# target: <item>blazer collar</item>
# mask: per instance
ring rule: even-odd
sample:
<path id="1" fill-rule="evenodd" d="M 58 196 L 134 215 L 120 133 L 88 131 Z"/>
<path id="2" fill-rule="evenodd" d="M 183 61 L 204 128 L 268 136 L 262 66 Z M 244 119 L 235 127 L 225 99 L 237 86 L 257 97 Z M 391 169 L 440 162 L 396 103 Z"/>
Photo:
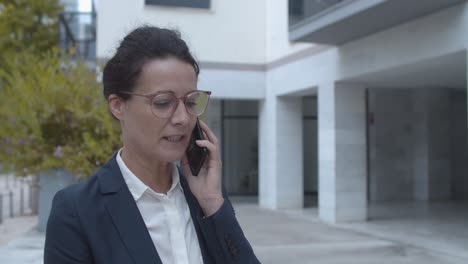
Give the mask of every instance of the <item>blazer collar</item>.
<path id="1" fill-rule="evenodd" d="M 116 160 L 116 154 L 114 154 L 110 160 L 96 173 L 100 184 L 100 191 L 107 200 L 106 208 L 122 240 L 129 251 L 136 264 L 148 263 L 149 260 L 154 260 L 153 263 L 162 264 L 158 254 L 141 215 L 132 195 L 127 187 L 119 167 Z M 203 215 L 201 208 L 190 189 L 187 181 L 181 169 L 178 167 L 180 179 L 180 183 L 186 199 L 196 231 L 204 263 L 211 263 L 207 245 L 198 222 Z"/>
<path id="2" fill-rule="evenodd" d="M 118 192 L 123 187 L 125 187 L 125 182 L 123 178 L 122 174 L 116 160 L 117 153 L 112 156 L 112 158 L 105 164 L 99 169 L 97 173 L 98 179 L 100 183 L 100 192 L 103 194 L 110 194 Z"/>
<path id="3" fill-rule="evenodd" d="M 187 181 L 180 167 L 178 167 L 180 178 L 180 183 L 184 192 L 185 197 L 191 214 L 192 220 L 194 224 L 198 239 L 203 259 L 203 263 L 212 263 L 211 259 L 208 252 L 208 247 L 206 243 L 209 243 L 204 238 L 200 225 L 198 221 L 203 217 L 203 213 L 201 208 L 196 198 L 193 194 L 190 189 Z"/>
<path id="4" fill-rule="evenodd" d="M 162 264 L 159 256 L 137 206 L 128 188 L 127 188 L 119 167 L 116 161 L 116 154 L 96 173 L 100 183 L 100 191 L 103 195 L 106 202 L 106 209 L 111 218 L 115 228 L 135 263 L 140 264 L 149 263 Z"/>

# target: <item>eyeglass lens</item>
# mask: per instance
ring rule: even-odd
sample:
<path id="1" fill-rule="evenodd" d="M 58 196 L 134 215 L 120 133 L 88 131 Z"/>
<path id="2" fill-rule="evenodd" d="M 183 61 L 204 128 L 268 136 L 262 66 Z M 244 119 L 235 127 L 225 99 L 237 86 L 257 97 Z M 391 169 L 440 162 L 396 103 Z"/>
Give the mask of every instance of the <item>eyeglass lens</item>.
<path id="1" fill-rule="evenodd" d="M 163 117 L 169 117 L 173 112 L 177 106 L 178 102 L 176 96 L 172 94 L 161 94 L 154 97 L 152 103 L 152 108 L 153 112 L 156 116 Z M 200 116 L 205 110 L 207 106 L 209 98 L 209 95 L 203 92 L 196 92 L 189 94 L 185 99 L 184 103 L 186 108 L 189 113 L 196 116 Z"/>

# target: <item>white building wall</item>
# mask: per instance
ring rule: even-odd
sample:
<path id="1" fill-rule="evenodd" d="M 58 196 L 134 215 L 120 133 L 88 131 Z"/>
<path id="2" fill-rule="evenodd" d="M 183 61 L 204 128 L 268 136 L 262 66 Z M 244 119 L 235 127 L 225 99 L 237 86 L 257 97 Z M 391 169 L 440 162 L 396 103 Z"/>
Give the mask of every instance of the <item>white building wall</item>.
<path id="1" fill-rule="evenodd" d="M 98 57 L 106 58 L 112 53 L 118 42 L 128 31 L 142 23 L 178 27 L 202 64 L 199 88 L 214 91 L 213 98 L 252 99 L 260 100 L 259 123 L 259 199 L 261 207 L 276 208 L 295 208 L 301 203 L 303 187 L 302 182 L 302 143 L 301 110 L 295 106 L 301 96 L 317 94 L 317 86 L 325 96 L 319 99 L 319 200 L 320 216 L 328 221 L 361 220 L 366 218 L 365 143 L 363 136 L 365 127 L 364 98 L 364 86 L 347 89 L 336 90 L 335 83 L 342 81 L 365 81 L 367 76 L 464 50 L 468 48 L 468 5 L 464 3 L 357 40 L 339 47 L 322 48 L 314 45 L 290 44 L 288 40 L 287 0 L 231 1 L 212 0 L 211 10 L 158 7 L 144 7 L 143 0 L 129 1 L 100 0 L 98 11 Z M 289 54 L 317 48 L 317 53 L 312 53 L 288 62 L 276 63 Z M 297 96 L 297 101 L 280 101 L 290 96 Z M 281 125 L 283 121 L 288 121 L 288 128 Z M 347 118 L 359 120 L 352 124 Z M 349 152 L 361 153 L 352 157 Z M 347 144 L 350 140 L 355 143 Z"/>
<path id="2" fill-rule="evenodd" d="M 425 144 L 413 144 L 423 137 L 413 138 L 413 126 L 416 122 L 413 108 L 412 91 L 408 89 L 395 89 L 388 88 L 384 89 L 369 89 L 369 140 L 369 200 L 373 202 L 411 200 L 413 199 L 413 150 L 417 153 L 415 156 L 415 162 L 421 160 L 422 156 L 419 152 L 419 148 L 424 148 Z"/>
<path id="3" fill-rule="evenodd" d="M 267 78 L 271 78 L 271 83 L 275 92 L 280 95 L 299 92 L 308 88 L 336 81 L 356 81 L 365 80 L 366 76 L 387 70 L 393 69 L 418 62 L 465 50 L 468 46 L 468 22 L 468 4 L 462 4 L 441 11 L 372 35 L 362 38 L 339 47 L 331 47 L 318 53 L 275 68 L 267 72 Z"/>
<path id="4" fill-rule="evenodd" d="M 363 221 L 367 219 L 367 186 L 366 127 L 365 96 L 365 87 L 358 84 L 338 84 L 332 83 L 327 86 L 320 86 L 318 96 L 318 112 L 319 176 L 319 216 L 329 222 L 356 221 Z"/>
<path id="5" fill-rule="evenodd" d="M 267 72 L 266 76 L 269 87 L 276 95 L 298 94 L 313 90 L 310 94 L 316 94 L 317 87 L 322 84 L 326 84 L 332 82 L 337 79 L 337 61 L 338 59 L 337 48 L 331 48 L 315 55 L 298 60 L 272 69 Z"/>
<path id="6" fill-rule="evenodd" d="M 468 4 L 461 4 L 400 25 L 352 42 L 346 44 L 340 47 L 339 52 L 339 74 L 338 79 L 346 79 L 385 70 L 452 53 L 466 49 L 468 45 L 467 36 L 463 32 L 468 32 Z"/>
<path id="7" fill-rule="evenodd" d="M 259 101 L 259 205 L 264 208 L 277 208 L 276 201 L 278 194 L 278 182 L 275 180 L 270 180 L 270 178 L 275 177 L 276 173 L 277 148 L 275 143 L 275 139 L 277 136 L 276 125 L 275 118 L 276 120 L 277 99 L 273 92 L 267 90 L 265 99 Z"/>
<path id="8" fill-rule="evenodd" d="M 212 0 L 210 9 L 179 8 L 156 6 L 145 6 L 144 0 L 121 0 L 117 1 L 111 0 L 100 0 L 98 10 L 98 40 L 97 53 L 99 58 L 106 58 L 110 56 L 121 38 L 132 29 L 144 23 L 154 25 L 179 29 L 198 59 L 202 61 L 241 63 L 265 63 L 265 0 L 252 1 L 246 0 L 228 1 Z"/>
<path id="9" fill-rule="evenodd" d="M 266 0 L 266 44 L 265 42 L 266 49 L 266 61 L 271 62 L 279 59 L 292 53 L 312 47 L 317 45 L 308 43 L 291 43 L 289 40 L 288 5 L 288 0 Z"/>
<path id="10" fill-rule="evenodd" d="M 263 71 L 255 70 L 243 70 L 221 69 L 202 69 L 199 76 L 198 89 L 212 91 L 212 98 L 223 99 L 251 99 L 256 100 L 264 98 L 265 94 L 265 89 L 266 83 L 265 74 Z"/>
<path id="11" fill-rule="evenodd" d="M 97 6 L 98 20 L 97 39 L 98 37 L 97 54 L 98 58 L 108 58 L 114 51 L 122 37 L 132 29 L 143 24 L 148 24 L 179 29 L 199 60 L 203 62 L 235 63 L 248 64 L 265 64 L 281 58 L 287 55 L 310 47 L 315 45 L 306 43 L 293 43 L 289 42 L 288 19 L 288 0 L 257 0 L 253 1 L 245 0 L 229 1 L 211 0 L 211 9 L 180 8 L 157 6 L 144 6 L 144 0 L 100 0 Z"/>
<path id="12" fill-rule="evenodd" d="M 267 82 L 272 90 L 278 95 L 299 94 L 307 92 L 317 86 L 327 94 L 327 89 L 336 89 L 333 85 L 328 84 L 340 81 L 365 81 L 368 76 L 407 65 L 460 51 L 466 50 L 468 43 L 466 34 L 468 27 L 468 14 L 467 5 L 463 4 L 398 26 L 358 40 L 339 47 L 330 48 L 322 52 L 275 68 L 267 72 Z M 330 138 L 334 131 L 328 131 L 326 124 L 330 122 L 336 126 L 340 115 L 335 109 L 327 114 L 320 114 L 321 104 L 330 106 L 342 96 L 333 93 L 323 101 L 319 93 L 319 210 L 321 218 L 331 222 L 361 219 L 366 219 L 366 194 L 365 181 L 359 188 L 355 184 L 353 192 L 338 191 L 337 186 L 342 179 L 350 179 L 345 170 L 340 170 L 335 166 L 340 163 L 340 157 L 334 156 L 340 152 L 335 150 L 341 145 L 337 142 L 347 139 L 344 134 L 337 134 Z M 438 168 L 429 166 L 423 177 L 432 188 L 428 189 L 428 197 L 443 197 L 442 193 L 446 194 L 446 186 L 433 189 L 441 176 Z M 411 182 L 411 171 L 407 170 L 407 182 Z M 353 206 L 354 210 L 345 210 L 343 205 Z M 408 189 L 404 198 L 409 198 L 412 190 Z M 434 151 L 435 156 L 440 156 L 439 149 Z M 330 121 L 324 122 L 321 118 L 326 118 Z M 362 166 L 353 169 L 360 170 Z M 347 160 L 344 156 L 341 160 Z"/>
<path id="13" fill-rule="evenodd" d="M 447 200 L 451 198 L 452 173 L 450 128 L 451 124 L 450 111 L 450 89 L 428 89 L 413 91 L 413 105 L 415 106 L 414 119 L 413 146 L 414 162 L 413 166 L 414 180 L 414 199 L 425 201 L 432 200 Z"/>
<path id="14" fill-rule="evenodd" d="M 261 78 L 268 79 L 275 94 L 282 95 L 299 92 L 326 83 L 354 78 L 428 59 L 466 49 L 468 43 L 468 19 L 468 4 L 458 5 L 355 41 L 340 47 L 331 47 L 322 51 L 270 69 L 260 66 L 268 62 L 306 48 L 313 49 L 314 45 L 290 44 L 288 40 L 287 11 L 287 0 L 269 1 L 249 1 L 245 0 L 233 1 L 212 0 L 212 7 L 209 11 L 185 8 L 145 7 L 144 0 L 126 1 L 99 0 L 98 8 L 98 28 L 97 53 L 99 58 L 106 58 L 113 52 L 119 41 L 128 31 L 142 23 L 148 23 L 165 26 L 176 26 L 181 29 L 199 59 L 203 62 L 239 63 L 260 65 L 256 70 L 245 69 L 241 72 L 255 77 L 251 78 L 257 87 L 252 98 L 264 98 L 264 93 L 257 90 L 265 90 L 266 81 Z M 223 78 L 216 78 L 220 73 L 216 65 L 210 65 L 207 69 L 204 86 L 220 87 Z M 228 93 L 224 96 L 235 98 L 235 94 L 245 94 L 243 90 L 229 89 L 225 92 L 220 89 L 220 93 Z M 224 77 L 228 77 L 231 73 L 227 66 Z M 240 83 L 243 79 L 239 74 L 235 79 Z M 231 84 L 230 80 L 221 85 Z"/>
<path id="15" fill-rule="evenodd" d="M 260 105 L 259 126 L 259 165 L 260 169 L 259 174 L 260 197 L 259 202 L 262 207 L 274 209 L 291 208 L 302 208 L 304 203 L 303 196 L 303 156 L 302 97 L 269 97 L 267 92 L 267 99 L 261 101 Z"/>
<path id="16" fill-rule="evenodd" d="M 373 123 L 369 125 L 370 165 L 370 201 L 384 202 L 393 201 L 412 200 L 416 199 L 421 201 L 450 199 L 451 187 L 454 180 L 459 179 L 463 181 L 463 177 L 455 176 L 455 171 L 458 175 L 466 168 L 466 164 L 461 165 L 455 153 L 465 159 L 464 151 L 466 151 L 466 129 L 463 125 L 467 120 L 459 122 L 465 115 L 466 106 L 461 99 L 458 104 L 463 106 L 458 112 L 451 108 L 451 95 L 458 91 L 453 89 L 441 88 L 436 89 L 423 87 L 418 89 L 370 89 L 369 94 L 369 113 L 373 118 Z M 463 146 L 457 146 L 451 142 L 454 138 L 453 133 L 457 134 L 457 141 Z M 456 120 L 461 124 L 455 124 L 452 120 Z M 451 125 L 455 129 L 450 129 Z"/>

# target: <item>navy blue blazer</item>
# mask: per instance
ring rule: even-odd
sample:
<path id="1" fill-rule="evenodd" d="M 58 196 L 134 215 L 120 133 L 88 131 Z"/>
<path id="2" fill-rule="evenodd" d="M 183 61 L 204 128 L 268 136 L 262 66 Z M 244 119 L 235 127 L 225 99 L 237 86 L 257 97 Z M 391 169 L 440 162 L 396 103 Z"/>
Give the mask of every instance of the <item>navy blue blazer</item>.
<path id="1" fill-rule="evenodd" d="M 54 264 L 90 263 L 97 264 L 143 264 L 147 263 L 162 264 L 139 210 L 124 180 L 114 155 L 106 164 L 84 182 L 70 186 L 60 191 L 55 195 L 46 231 L 46 237 L 44 253 L 44 264 Z M 236 218 L 234 210 L 228 198 L 224 192 L 225 202 L 217 212 L 212 216 L 205 218 L 200 206 L 191 191 L 183 174 L 179 171 L 181 175 L 180 180 L 191 214 L 198 238 L 204 264 L 225 263 L 259 263 Z"/>

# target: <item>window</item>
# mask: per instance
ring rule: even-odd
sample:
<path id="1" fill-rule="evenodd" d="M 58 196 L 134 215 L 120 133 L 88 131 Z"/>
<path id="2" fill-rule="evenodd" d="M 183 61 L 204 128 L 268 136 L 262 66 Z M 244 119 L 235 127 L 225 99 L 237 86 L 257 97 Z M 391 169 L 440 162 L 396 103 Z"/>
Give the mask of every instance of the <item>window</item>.
<path id="1" fill-rule="evenodd" d="M 148 5 L 155 5 L 164 6 L 179 7 L 200 8 L 209 9 L 210 7 L 210 0 L 145 0 L 145 4 Z"/>

